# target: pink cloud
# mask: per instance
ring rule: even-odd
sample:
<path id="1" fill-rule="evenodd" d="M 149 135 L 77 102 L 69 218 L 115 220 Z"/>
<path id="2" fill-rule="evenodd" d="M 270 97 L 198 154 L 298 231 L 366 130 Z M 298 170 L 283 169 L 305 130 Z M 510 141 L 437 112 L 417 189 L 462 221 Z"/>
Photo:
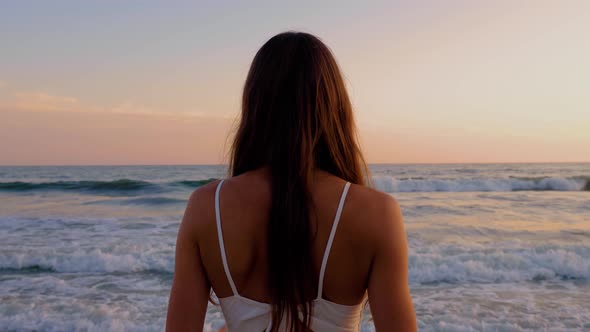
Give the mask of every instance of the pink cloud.
<path id="1" fill-rule="evenodd" d="M 3 109 L 25 111 L 76 111 L 80 106 L 78 100 L 72 97 L 51 95 L 43 92 L 16 92 L 4 100 L 0 101 L 0 105 Z"/>

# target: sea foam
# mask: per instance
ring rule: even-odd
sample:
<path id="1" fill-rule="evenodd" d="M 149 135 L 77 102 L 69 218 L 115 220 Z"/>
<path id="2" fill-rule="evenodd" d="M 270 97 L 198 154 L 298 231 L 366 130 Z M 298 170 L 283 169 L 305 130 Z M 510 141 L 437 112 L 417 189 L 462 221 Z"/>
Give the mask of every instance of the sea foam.
<path id="1" fill-rule="evenodd" d="M 522 191 L 578 191 L 585 190 L 588 180 L 581 178 L 555 178 L 549 177 L 536 179 L 502 178 L 476 178 L 454 179 L 399 179 L 387 176 L 376 176 L 372 178 L 376 189 L 389 193 L 398 192 L 499 192 Z"/>
<path id="2" fill-rule="evenodd" d="M 590 279 L 590 247 L 578 246 L 561 247 L 557 246 L 545 246 L 529 248 L 500 248 L 493 250 L 450 245 L 440 246 L 432 245 L 427 248 L 410 248 L 409 261 L 409 274 L 411 283 L 460 283 L 464 282 L 487 283 L 532 281 L 556 279 Z M 155 252 L 133 252 L 122 254 L 110 253 L 97 249 L 86 252 L 81 250 L 73 253 L 62 253 L 54 251 L 6 254 L 0 254 L 0 270 L 24 273 L 45 273 L 49 272 L 74 273 L 137 273 L 141 272 L 160 273 L 174 273 L 174 255 L 170 250 Z"/>

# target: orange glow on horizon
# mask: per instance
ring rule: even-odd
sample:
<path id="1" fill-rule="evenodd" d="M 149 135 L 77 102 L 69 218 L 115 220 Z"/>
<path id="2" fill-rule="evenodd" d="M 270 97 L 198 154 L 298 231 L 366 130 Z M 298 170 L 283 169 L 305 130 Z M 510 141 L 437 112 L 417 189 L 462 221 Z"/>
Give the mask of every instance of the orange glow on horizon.
<path id="1" fill-rule="evenodd" d="M 122 35 L 136 37 L 147 35 L 146 44 L 129 45 L 116 41 L 108 27 L 100 25 L 90 32 L 102 37 L 91 42 L 84 33 L 63 42 L 70 46 L 69 53 L 38 40 L 20 45 L 15 41 L 34 37 L 15 34 L 14 41 L 6 40 L 7 50 L 16 50 L 11 61 L 3 60 L 0 70 L 0 164 L 210 164 L 225 163 L 232 130 L 239 111 L 241 88 L 251 60 L 258 47 L 274 33 L 291 29 L 301 29 L 318 35 L 332 48 L 345 75 L 355 110 L 362 145 L 369 163 L 534 162 L 590 162 L 590 96 L 587 83 L 590 76 L 590 20 L 590 2 L 576 1 L 561 3 L 551 1 L 519 2 L 499 1 L 483 3 L 452 1 L 445 4 L 429 2 L 423 6 L 413 3 L 382 4 L 378 7 L 354 11 L 359 28 L 343 29 L 349 22 L 342 16 L 310 18 L 299 13 L 255 25 L 253 17 L 237 15 L 227 28 L 219 30 L 216 39 L 207 34 L 207 24 L 186 16 L 186 21 L 170 22 L 169 38 L 158 35 L 158 26 L 145 25 L 146 31 L 136 32 L 131 23 L 120 26 Z M 88 62 L 85 46 L 104 53 Z M 154 47 L 151 51 L 135 52 L 145 45 Z M 42 26 L 30 25 L 31 32 L 41 32 Z"/>

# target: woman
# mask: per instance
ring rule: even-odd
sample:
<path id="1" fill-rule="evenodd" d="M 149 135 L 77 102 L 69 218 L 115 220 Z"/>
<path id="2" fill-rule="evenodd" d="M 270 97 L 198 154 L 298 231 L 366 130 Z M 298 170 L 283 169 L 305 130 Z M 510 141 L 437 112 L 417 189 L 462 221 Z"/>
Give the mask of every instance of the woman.
<path id="1" fill-rule="evenodd" d="M 391 196 L 371 189 L 365 185 L 366 169 L 356 138 L 351 104 L 338 66 L 329 49 L 316 37 L 306 33 L 286 32 L 271 38 L 257 53 L 250 68 L 243 92 L 241 120 L 232 149 L 230 168 L 232 177 L 203 186 L 191 195 L 178 235 L 174 278 L 168 311 L 167 331 L 180 331 L 202 329 L 211 288 L 218 297 L 229 331 L 358 331 L 361 312 L 368 297 L 376 331 L 415 331 L 416 322 L 408 286 L 407 246 L 400 208 Z"/>

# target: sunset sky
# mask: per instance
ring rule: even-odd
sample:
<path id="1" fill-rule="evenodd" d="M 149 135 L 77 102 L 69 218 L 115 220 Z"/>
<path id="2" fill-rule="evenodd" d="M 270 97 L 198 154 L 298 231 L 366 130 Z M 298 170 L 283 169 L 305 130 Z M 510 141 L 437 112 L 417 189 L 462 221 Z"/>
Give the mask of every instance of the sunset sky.
<path id="1" fill-rule="evenodd" d="M 559 162 L 590 161 L 590 0 L 545 1 L 430 1 L 355 1 L 302 1 L 283 3 L 275 1 L 177 1 L 3 1 L 0 5 L 0 165 L 95 164 L 214 164 L 226 162 L 230 136 L 239 112 L 241 90 L 250 62 L 260 46 L 276 33 L 288 30 L 302 30 L 319 36 L 333 51 L 346 78 L 355 109 L 362 146 L 370 163 L 524 162 Z"/>

